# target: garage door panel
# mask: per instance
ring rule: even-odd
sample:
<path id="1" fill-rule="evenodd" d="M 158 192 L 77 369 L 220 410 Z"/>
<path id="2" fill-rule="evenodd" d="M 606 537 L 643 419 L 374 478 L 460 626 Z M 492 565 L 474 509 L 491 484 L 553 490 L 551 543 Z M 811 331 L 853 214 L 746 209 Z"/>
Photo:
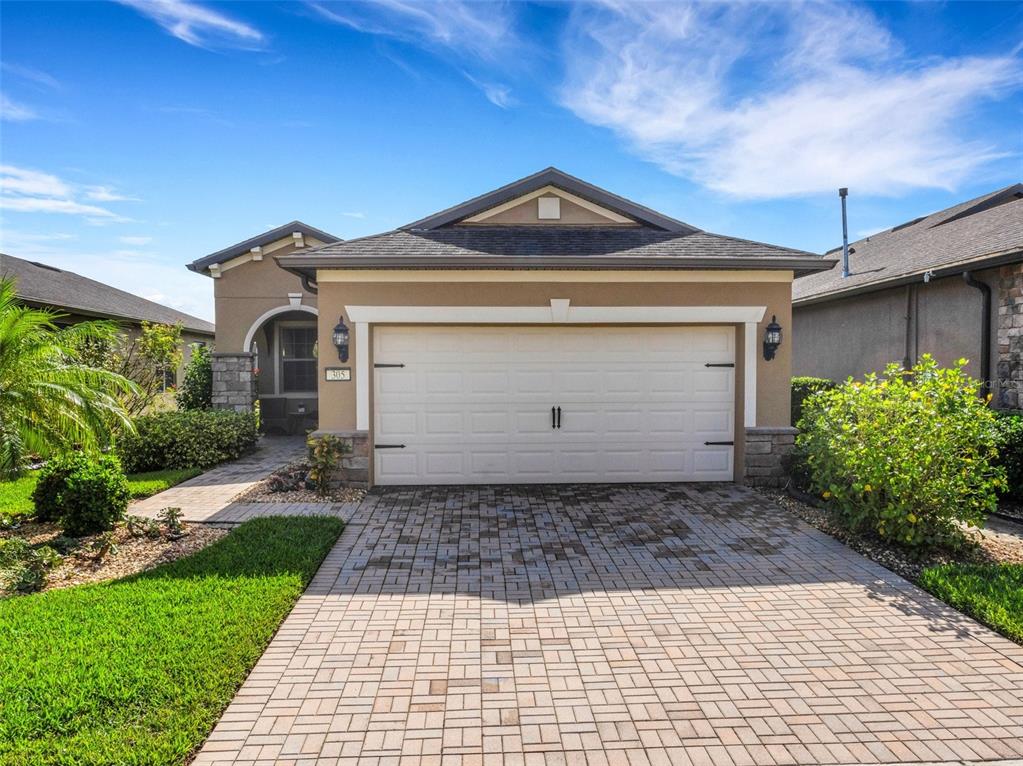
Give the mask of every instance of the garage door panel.
<path id="1" fill-rule="evenodd" d="M 375 443 L 407 445 L 403 450 L 376 450 L 375 481 L 387 484 L 537 482 L 731 480 L 733 453 L 730 446 L 704 446 L 703 441 L 731 441 L 734 424 L 734 368 L 705 368 L 706 362 L 733 362 L 735 330 L 725 327 L 488 327 L 375 327 L 375 361 L 406 366 L 375 369 Z M 555 405 L 562 408 L 561 429 L 552 429 L 551 410 Z"/>

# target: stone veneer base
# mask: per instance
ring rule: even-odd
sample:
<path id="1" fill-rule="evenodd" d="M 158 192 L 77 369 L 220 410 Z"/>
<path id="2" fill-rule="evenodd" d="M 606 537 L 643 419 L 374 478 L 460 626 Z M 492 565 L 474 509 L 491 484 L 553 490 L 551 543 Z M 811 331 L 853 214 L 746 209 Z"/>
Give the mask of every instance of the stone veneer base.
<path id="1" fill-rule="evenodd" d="M 338 473 L 334 483 L 340 486 L 359 488 L 368 488 L 369 450 L 369 433 L 365 431 L 340 431 L 323 429 L 315 431 L 309 436 L 313 439 L 325 435 L 331 435 L 337 437 L 349 447 L 349 452 L 342 458 Z"/>
<path id="2" fill-rule="evenodd" d="M 793 450 L 797 429 L 790 427 L 756 427 L 745 429 L 745 481 L 748 485 L 766 487 L 779 487 L 785 484 L 787 477 L 785 462 L 787 457 Z"/>
<path id="3" fill-rule="evenodd" d="M 212 382 L 212 404 L 214 408 L 233 410 L 237 412 L 252 412 L 257 396 L 257 383 L 253 368 L 255 354 L 248 352 L 229 353 L 225 352 L 215 352 L 211 354 Z"/>

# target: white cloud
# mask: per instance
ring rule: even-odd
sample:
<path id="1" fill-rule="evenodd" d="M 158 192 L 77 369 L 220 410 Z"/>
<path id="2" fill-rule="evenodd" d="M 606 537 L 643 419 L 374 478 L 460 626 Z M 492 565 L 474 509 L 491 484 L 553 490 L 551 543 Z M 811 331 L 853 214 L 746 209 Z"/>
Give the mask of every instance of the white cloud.
<path id="1" fill-rule="evenodd" d="M 175 37 L 193 46 L 205 48 L 223 46 L 258 49 L 265 38 L 261 31 L 250 25 L 207 7 L 185 0 L 117 0 L 153 20 Z"/>
<path id="2" fill-rule="evenodd" d="M 0 120 L 11 122 L 24 122 L 39 119 L 39 115 L 33 108 L 10 99 L 6 94 L 0 94 Z"/>
<path id="3" fill-rule="evenodd" d="M 136 246 L 141 246 L 146 245 L 152 242 L 153 238 L 149 236 L 120 236 L 118 239 L 122 244 Z"/>
<path id="4" fill-rule="evenodd" d="M 510 88 L 499 83 L 483 81 L 465 72 L 464 75 L 468 81 L 478 88 L 491 103 L 500 108 L 505 109 L 514 106 L 517 102 L 512 95 Z"/>
<path id="5" fill-rule="evenodd" d="M 28 66 L 13 64 L 9 62 L 0 62 L 0 67 L 3 71 L 24 81 L 53 90 L 57 90 L 61 88 L 60 82 L 53 76 L 43 71 Z"/>
<path id="6" fill-rule="evenodd" d="M 560 93 L 561 102 L 586 121 L 612 129 L 640 153 L 672 172 L 736 197 L 769 198 L 811 194 L 847 185 L 862 193 L 890 194 L 917 187 L 951 188 L 1001 153 L 996 145 L 972 140 L 967 130 L 969 110 L 984 98 L 999 96 L 1021 83 L 1020 61 L 1011 57 L 911 60 L 870 12 L 837 4 L 631 4 L 608 2 L 574 6 L 566 33 L 564 51 L 568 73 Z"/>
<path id="7" fill-rule="evenodd" d="M 367 33 L 387 36 L 414 44 L 445 48 L 486 60 L 493 60 L 515 42 L 514 19 L 511 7 L 507 3 L 475 2 L 460 0 L 426 3 L 409 0 L 378 0 L 374 2 L 348 2 L 336 4 L 310 3 L 311 7 L 324 19 Z"/>
<path id="8" fill-rule="evenodd" d="M 348 212 L 342 212 L 342 216 L 357 219 L 365 219 L 367 215 L 363 212 L 359 211 L 352 211 Z"/>
<path id="9" fill-rule="evenodd" d="M 87 186 L 84 193 L 87 198 L 94 201 L 106 202 L 119 201 L 138 201 L 138 198 L 126 196 L 109 186 L 103 186 L 98 185 L 94 186 Z"/>
<path id="10" fill-rule="evenodd" d="M 104 207 L 80 201 L 79 192 L 73 185 L 52 174 L 10 165 L 0 165 L 0 210 L 7 212 L 64 214 L 84 217 L 87 223 L 100 225 L 115 222 L 124 222 L 130 220 Z M 89 190 L 102 187 L 85 187 Z"/>

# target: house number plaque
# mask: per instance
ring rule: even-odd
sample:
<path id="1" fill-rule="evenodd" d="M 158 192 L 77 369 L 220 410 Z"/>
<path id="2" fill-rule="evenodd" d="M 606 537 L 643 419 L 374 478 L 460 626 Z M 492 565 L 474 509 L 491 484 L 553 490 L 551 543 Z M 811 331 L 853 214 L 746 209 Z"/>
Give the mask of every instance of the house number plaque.
<path id="1" fill-rule="evenodd" d="M 325 380 L 329 382 L 332 381 L 351 381 L 351 367 L 329 367 L 325 369 Z"/>

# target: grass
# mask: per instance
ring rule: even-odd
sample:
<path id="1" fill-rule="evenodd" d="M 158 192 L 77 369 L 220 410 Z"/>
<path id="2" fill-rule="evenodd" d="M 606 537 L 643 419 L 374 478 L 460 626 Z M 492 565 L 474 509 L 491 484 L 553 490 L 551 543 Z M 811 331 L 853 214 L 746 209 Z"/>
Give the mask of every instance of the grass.
<path id="1" fill-rule="evenodd" d="M 248 521 L 223 539 L 189 557 L 122 580 L 70 588 L 0 601 L 0 764 L 7 766 L 39 764 L 97 765 L 102 764 L 180 764 L 200 745 L 344 527 L 338 519 L 319 517 L 270 517 Z"/>
<path id="2" fill-rule="evenodd" d="M 920 584 L 938 598 L 1018 643 L 1023 643 L 1023 564 L 948 564 L 927 568 L 921 575 Z"/>
<path id="3" fill-rule="evenodd" d="M 140 499 L 156 494 L 202 473 L 202 469 L 194 468 L 169 469 L 144 473 L 129 474 L 127 478 L 132 499 Z"/>
<path id="4" fill-rule="evenodd" d="M 13 481 L 0 482 L 0 516 L 13 519 L 30 517 L 34 511 L 31 496 L 37 481 L 37 471 L 33 471 Z M 126 475 L 132 499 L 141 499 L 165 490 L 190 478 L 199 475 L 202 471 L 196 468 L 173 469 Z"/>

